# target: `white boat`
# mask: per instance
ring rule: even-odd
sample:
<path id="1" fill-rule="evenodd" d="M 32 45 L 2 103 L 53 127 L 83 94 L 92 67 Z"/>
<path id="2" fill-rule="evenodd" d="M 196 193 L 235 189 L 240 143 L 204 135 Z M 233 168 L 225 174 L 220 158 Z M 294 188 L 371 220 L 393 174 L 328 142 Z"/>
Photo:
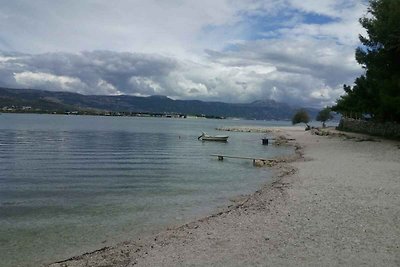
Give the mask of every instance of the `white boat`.
<path id="1" fill-rule="evenodd" d="M 227 140 L 229 136 L 225 135 L 216 135 L 212 136 L 207 134 L 203 132 L 202 131 L 202 135 L 198 137 L 198 140 L 207 141 L 214 141 L 227 142 Z"/>

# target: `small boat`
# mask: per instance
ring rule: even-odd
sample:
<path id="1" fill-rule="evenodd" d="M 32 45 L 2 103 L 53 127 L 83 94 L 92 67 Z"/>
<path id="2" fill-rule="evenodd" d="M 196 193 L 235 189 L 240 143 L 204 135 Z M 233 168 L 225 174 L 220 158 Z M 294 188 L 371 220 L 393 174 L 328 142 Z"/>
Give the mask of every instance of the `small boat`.
<path id="1" fill-rule="evenodd" d="M 207 141 L 214 141 L 227 142 L 227 140 L 229 136 L 225 135 L 216 135 L 212 136 L 207 134 L 203 132 L 201 133 L 203 134 L 198 137 L 198 140 Z"/>

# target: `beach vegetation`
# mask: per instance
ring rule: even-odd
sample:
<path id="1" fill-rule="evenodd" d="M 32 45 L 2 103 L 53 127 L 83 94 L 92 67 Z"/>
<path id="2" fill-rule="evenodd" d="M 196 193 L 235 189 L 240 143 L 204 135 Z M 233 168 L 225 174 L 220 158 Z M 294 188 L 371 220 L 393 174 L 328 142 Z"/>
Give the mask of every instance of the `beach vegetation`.
<path id="1" fill-rule="evenodd" d="M 306 110 L 304 109 L 299 109 L 294 115 L 292 119 L 292 124 L 294 125 L 300 123 L 305 123 L 306 125 L 306 129 L 308 129 L 311 127 L 308 124 L 310 120 L 310 118 Z"/>
<path id="2" fill-rule="evenodd" d="M 366 115 L 376 121 L 384 122 L 389 121 L 396 122 L 400 122 L 400 12 L 400 0 L 370 0 L 367 14 L 358 20 L 364 29 L 365 28 L 367 35 L 359 35 L 359 39 L 362 44 L 355 50 L 355 56 L 358 63 L 362 66 L 365 71 L 360 77 L 356 78 L 353 86 L 344 85 L 344 90 L 345 94 L 338 99 L 336 104 L 331 110 L 341 113 L 343 116 L 357 119 L 362 118 Z"/>
<path id="3" fill-rule="evenodd" d="M 325 128 L 326 126 L 326 121 L 331 120 L 333 117 L 330 107 L 326 107 L 323 109 L 317 114 L 316 119 L 318 121 L 322 122 L 322 127 Z"/>

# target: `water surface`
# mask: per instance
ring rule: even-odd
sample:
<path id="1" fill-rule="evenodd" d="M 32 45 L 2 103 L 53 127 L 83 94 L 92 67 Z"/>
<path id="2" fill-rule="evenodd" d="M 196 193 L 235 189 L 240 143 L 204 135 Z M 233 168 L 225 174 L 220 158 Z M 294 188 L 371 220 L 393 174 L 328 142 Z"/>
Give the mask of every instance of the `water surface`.
<path id="1" fill-rule="evenodd" d="M 265 126 L 288 123 L 223 120 L 77 116 L 18 114 L 1 114 L 0 121 L 0 266 L 33 265 L 58 260 L 161 229 L 167 225 L 176 224 L 203 216 L 213 211 L 216 207 L 226 205 L 231 197 L 251 192 L 270 179 L 272 173 L 266 168 L 253 168 L 251 161 L 226 159 L 222 162 L 209 155 L 215 153 L 245 156 L 270 157 L 292 153 L 292 149 L 261 145 L 261 134 L 229 132 L 229 143 L 203 142 L 196 140 L 202 131 L 217 133 L 214 127 L 242 125 L 256 125 Z"/>

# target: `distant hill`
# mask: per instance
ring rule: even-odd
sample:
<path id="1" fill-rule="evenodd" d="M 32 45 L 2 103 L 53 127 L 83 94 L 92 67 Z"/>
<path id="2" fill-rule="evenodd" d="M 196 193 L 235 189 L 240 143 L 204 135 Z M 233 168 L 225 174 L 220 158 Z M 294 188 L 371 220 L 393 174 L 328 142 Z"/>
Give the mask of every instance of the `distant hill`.
<path id="1" fill-rule="evenodd" d="M 263 120 L 290 120 L 297 108 L 271 100 L 256 101 L 244 104 L 216 102 L 208 102 L 196 100 L 174 100 L 164 96 L 139 97 L 126 95 L 113 96 L 99 95 L 85 95 L 67 92 L 58 92 L 29 89 L 13 89 L 0 87 L 0 110 L 6 107 L 14 106 L 20 109 L 24 107 L 37 112 L 57 112 L 74 111 L 72 110 L 97 112 L 104 111 L 116 112 L 157 113 L 175 113 L 193 115 L 198 115 L 241 118 Z M 316 109 L 307 109 L 313 119 L 317 111 Z"/>

